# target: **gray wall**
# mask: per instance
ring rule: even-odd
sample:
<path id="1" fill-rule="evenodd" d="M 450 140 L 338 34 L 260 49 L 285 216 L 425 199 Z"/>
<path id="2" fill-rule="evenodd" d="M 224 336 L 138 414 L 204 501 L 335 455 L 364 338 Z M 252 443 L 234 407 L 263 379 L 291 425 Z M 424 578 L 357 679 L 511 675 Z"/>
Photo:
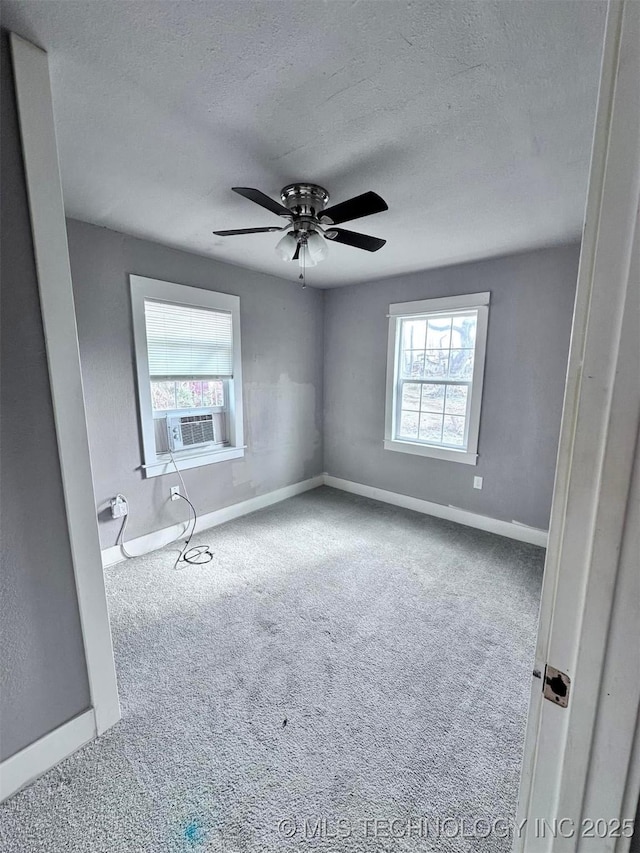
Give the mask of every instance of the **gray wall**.
<path id="1" fill-rule="evenodd" d="M 132 273 L 240 295 L 241 302 L 246 458 L 185 471 L 188 488 L 200 512 L 205 513 L 310 477 L 324 470 L 338 477 L 544 529 L 548 524 L 579 251 L 577 244 L 326 291 L 303 290 L 292 283 L 69 219 L 68 230 L 93 469 L 102 547 L 114 545 L 120 524 L 110 519 L 107 501 L 119 491 L 127 495 L 131 506 L 128 537 L 163 528 L 185 517 L 184 506 L 166 500 L 175 475 L 145 479 L 140 471 L 141 451 L 136 395 L 128 275 Z M 387 323 L 388 303 L 490 289 L 491 300 L 478 466 L 469 466 L 383 450 Z M 485 477 L 482 491 L 471 488 L 475 474 Z"/>
<path id="2" fill-rule="evenodd" d="M 337 477 L 509 521 L 515 520 L 539 528 L 548 528 L 579 252 L 578 244 L 446 268 L 327 291 L 325 305 L 325 471 Z M 390 303 L 490 290 L 491 294 L 478 464 L 474 466 L 383 450 L 387 340 L 387 310 Z M 474 474 L 485 478 L 482 491 L 472 489 Z"/>
<path id="3" fill-rule="evenodd" d="M 128 497 L 131 510 L 127 537 L 135 537 L 186 519 L 185 504 L 168 501 L 169 485 L 178 482 L 175 475 L 144 479 L 140 470 L 142 459 L 137 403 L 128 274 L 135 274 L 240 295 L 246 453 L 244 458 L 183 471 L 191 499 L 202 514 L 322 473 L 323 349 L 323 292 L 267 276 L 70 219 L 67 224 L 91 454 L 102 547 L 114 546 L 119 526 L 106 509 L 109 499 L 120 491 Z"/>
<path id="4" fill-rule="evenodd" d="M 1 407 L 0 492 L 1 514 L 0 557 L 1 570 L 0 613 L 2 657 L 0 693 L 0 759 L 8 757 L 89 707 L 90 699 L 61 482 L 31 234 L 7 37 L 3 30 L 1 36 L 1 250 L 1 366 L 0 403 Z"/>

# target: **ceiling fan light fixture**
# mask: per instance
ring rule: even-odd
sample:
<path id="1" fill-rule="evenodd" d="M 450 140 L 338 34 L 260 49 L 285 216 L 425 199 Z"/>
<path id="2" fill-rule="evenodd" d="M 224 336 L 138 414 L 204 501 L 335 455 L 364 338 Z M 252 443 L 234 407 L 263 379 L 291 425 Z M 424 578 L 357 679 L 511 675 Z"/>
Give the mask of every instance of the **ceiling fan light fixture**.
<path id="1" fill-rule="evenodd" d="M 301 243 L 298 259 L 300 268 L 314 267 L 317 265 L 318 261 L 311 253 L 306 243 Z"/>
<path id="2" fill-rule="evenodd" d="M 313 231 L 307 235 L 307 258 L 312 260 L 315 264 L 327 258 L 328 252 L 327 244 L 321 235 L 317 231 Z"/>
<path id="3" fill-rule="evenodd" d="M 293 232 L 288 232 L 278 243 L 275 248 L 276 252 L 283 261 L 292 261 L 296 252 L 298 246 L 298 242 Z"/>

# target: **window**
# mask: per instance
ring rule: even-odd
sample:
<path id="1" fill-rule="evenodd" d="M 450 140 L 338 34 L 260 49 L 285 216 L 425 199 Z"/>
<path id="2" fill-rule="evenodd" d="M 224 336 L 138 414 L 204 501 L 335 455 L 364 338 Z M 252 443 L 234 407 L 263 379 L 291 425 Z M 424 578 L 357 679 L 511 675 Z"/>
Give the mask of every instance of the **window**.
<path id="1" fill-rule="evenodd" d="M 472 295 L 394 304 L 389 306 L 389 327 L 385 434 L 384 445 L 386 449 L 472 464 L 476 464 L 489 299 L 490 293 L 477 293 Z"/>
<path id="2" fill-rule="evenodd" d="M 131 275 L 130 277 L 138 386 L 138 397 L 143 439 L 144 471 L 147 477 L 172 472 L 171 452 L 180 470 L 244 456 L 243 435 L 239 297 Z"/>

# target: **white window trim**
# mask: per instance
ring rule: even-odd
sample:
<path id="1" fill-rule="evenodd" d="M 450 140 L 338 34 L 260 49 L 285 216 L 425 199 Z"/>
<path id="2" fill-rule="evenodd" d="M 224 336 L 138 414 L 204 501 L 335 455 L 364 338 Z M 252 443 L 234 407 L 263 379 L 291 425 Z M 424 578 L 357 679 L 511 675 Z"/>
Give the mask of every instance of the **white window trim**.
<path id="1" fill-rule="evenodd" d="M 157 453 L 149 373 L 144 304 L 145 299 L 153 299 L 215 310 L 229 311 L 232 317 L 234 375 L 228 384 L 228 428 L 229 446 L 214 450 L 206 448 L 178 451 L 174 455 L 178 468 L 182 470 L 243 457 L 245 449 L 243 424 L 240 313 L 240 298 L 236 296 L 130 274 L 130 280 L 139 406 L 143 447 L 143 469 L 145 477 L 153 477 L 175 472 L 169 453 Z"/>
<path id="2" fill-rule="evenodd" d="M 483 385 L 490 292 L 390 304 L 389 311 L 384 449 L 473 465 L 477 464 L 477 453 Z M 471 387 L 471 403 L 468 419 L 468 438 L 466 450 L 459 450 L 403 440 L 394 438 L 394 425 L 396 421 L 396 377 L 400 346 L 400 337 L 397 332 L 400 318 L 417 317 L 438 312 L 459 311 L 471 308 L 477 311 L 477 324 L 473 379 Z"/>

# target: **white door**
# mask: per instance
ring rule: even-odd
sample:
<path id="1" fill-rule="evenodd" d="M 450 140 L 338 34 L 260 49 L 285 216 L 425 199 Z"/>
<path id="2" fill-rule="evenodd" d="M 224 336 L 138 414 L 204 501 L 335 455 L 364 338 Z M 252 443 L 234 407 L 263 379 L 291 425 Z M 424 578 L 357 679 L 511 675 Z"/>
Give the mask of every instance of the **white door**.
<path id="1" fill-rule="evenodd" d="M 639 468 L 636 445 L 640 420 L 640 296 L 638 249 L 638 206 L 640 195 L 640 4 L 636 0 L 612 1 L 609 7 L 570 354 L 536 654 L 513 850 L 522 853 L 588 851 L 623 853 L 629 849 L 629 826 L 618 822 L 634 818 L 640 785 L 637 724 L 640 699 L 640 576 L 638 537 Z M 568 676 L 567 707 L 542 697 L 547 664 Z"/>

